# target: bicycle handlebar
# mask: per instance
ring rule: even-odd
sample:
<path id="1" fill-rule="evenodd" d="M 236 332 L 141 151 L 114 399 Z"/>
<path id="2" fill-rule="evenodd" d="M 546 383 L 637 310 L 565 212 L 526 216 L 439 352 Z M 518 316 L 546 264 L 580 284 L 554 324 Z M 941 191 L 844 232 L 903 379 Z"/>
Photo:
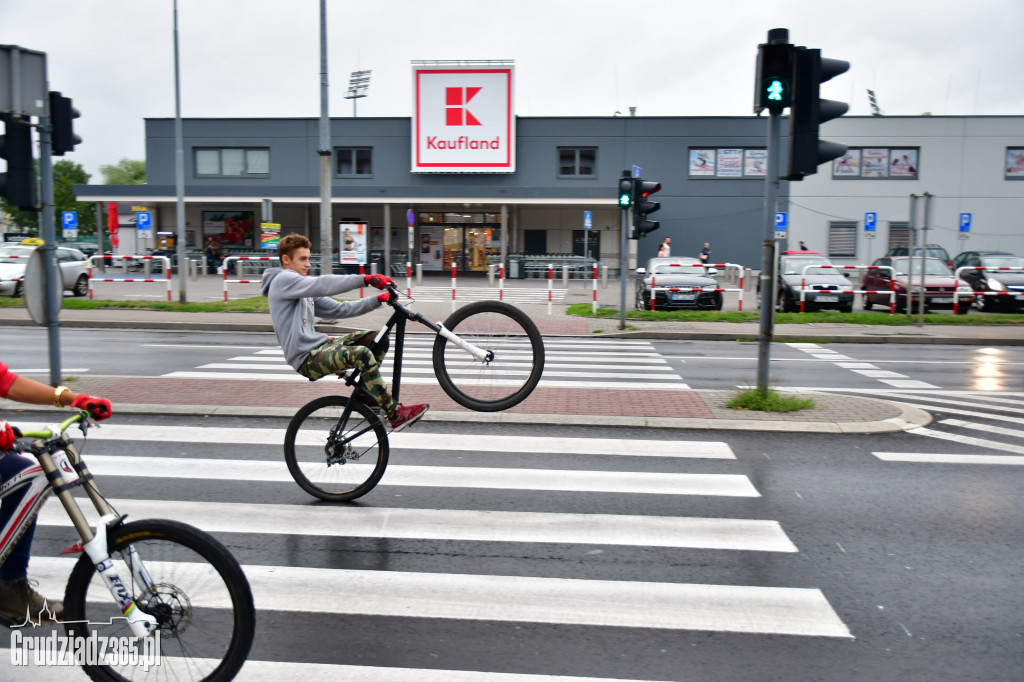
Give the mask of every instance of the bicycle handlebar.
<path id="1" fill-rule="evenodd" d="M 53 429 L 49 428 L 37 431 L 30 431 L 22 430 L 22 434 L 23 438 L 28 438 L 48 440 L 55 438 L 66 431 L 72 425 L 88 417 L 88 412 L 84 410 L 80 410 L 58 425 L 56 434 Z"/>

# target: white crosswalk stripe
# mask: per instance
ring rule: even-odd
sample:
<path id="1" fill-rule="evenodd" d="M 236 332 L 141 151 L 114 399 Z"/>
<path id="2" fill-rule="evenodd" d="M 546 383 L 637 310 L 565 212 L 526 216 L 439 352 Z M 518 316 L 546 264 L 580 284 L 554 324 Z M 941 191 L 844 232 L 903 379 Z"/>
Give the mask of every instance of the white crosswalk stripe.
<path id="1" fill-rule="evenodd" d="M 655 351 L 649 341 L 570 339 L 546 338 L 545 343 L 545 368 L 538 388 L 614 388 L 626 390 L 689 390 L 689 386 L 663 356 Z M 230 352 L 220 361 L 202 364 L 191 370 L 174 371 L 161 376 L 172 378 L 262 381 L 309 382 L 286 364 L 281 349 L 255 350 L 247 356 Z M 432 359 L 433 335 L 416 334 L 407 336 L 403 359 L 402 384 L 437 385 Z M 393 383 L 392 366 L 389 357 L 382 365 L 381 375 L 388 384 Z M 457 373 L 457 367 L 449 367 L 450 372 Z M 526 357 L 524 344 L 523 362 Z"/>
<path id="2" fill-rule="evenodd" d="M 533 288 L 507 287 L 502 291 L 497 287 L 470 287 L 456 286 L 456 304 L 460 305 L 470 302 L 486 300 L 502 300 L 509 303 L 518 304 L 546 304 L 548 300 L 548 288 Z M 437 286 L 412 286 L 412 296 L 416 301 L 425 302 L 447 302 L 452 300 L 452 288 Z M 566 288 L 551 287 L 551 299 L 553 303 L 560 303 L 568 291 Z M 400 290 L 404 292 L 404 282 L 400 281 Z"/>
<path id="3" fill-rule="evenodd" d="M 939 387 L 929 383 L 912 379 L 901 373 L 881 369 L 873 364 L 864 362 L 855 362 L 853 358 L 841 354 L 837 351 L 825 348 L 816 343 L 802 342 L 793 342 L 786 345 L 809 354 L 818 359 L 833 361 L 839 367 L 849 369 L 855 373 L 878 380 L 895 388 L 908 389 L 930 389 Z"/>
<path id="4" fill-rule="evenodd" d="M 408 432 L 392 435 L 392 458 L 415 458 L 428 464 L 391 463 L 378 487 L 355 505 L 314 504 L 295 486 L 279 453 L 284 429 L 175 425 L 164 423 L 106 424 L 90 433 L 85 460 L 103 488 L 117 490 L 110 502 L 131 518 L 170 518 L 195 525 L 251 552 L 240 556 L 260 613 L 272 613 L 279 628 L 317 614 L 342 614 L 351 627 L 364 618 L 519 624 L 523 627 L 553 626 L 638 628 L 671 631 L 701 631 L 852 639 L 853 635 L 820 589 L 804 584 L 735 584 L 723 574 L 723 583 L 647 580 L 640 566 L 628 579 L 540 575 L 505 575 L 485 570 L 445 572 L 446 547 L 461 542 L 459 554 L 474 554 L 466 545 L 479 545 L 484 556 L 502 545 L 512 557 L 528 546 L 567 547 L 580 554 L 602 553 L 616 547 L 667 551 L 796 554 L 800 551 L 777 520 L 731 514 L 724 517 L 644 514 L 644 497 L 758 501 L 761 494 L 739 466 L 729 445 L 718 441 L 667 441 L 573 437 L 560 438 Z M 413 680 L 479 680 L 486 682 L 585 682 L 592 678 L 507 672 L 403 669 L 354 665 L 341 649 L 337 664 L 287 663 L 287 652 L 254 650 L 239 679 L 337 678 L 382 682 Z M 321 544 L 363 542 L 430 542 L 437 557 L 426 570 L 365 566 L 306 564 L 304 551 L 265 554 L 255 548 L 291 547 L 299 537 Z M 466 508 L 449 503 L 461 491 L 543 496 L 550 509 Z M 30 570 L 42 593 L 61 593 L 75 556 L 35 556 Z M 631 501 L 625 513 L 598 513 L 562 506 L 562 492 Z M 255 496 L 249 501 L 213 501 L 191 497 L 205 483 L 223 490 L 279 490 L 285 495 Z M 41 510 L 37 535 L 68 533 L 71 524 L 60 504 L 51 503 Z M 561 467 L 515 466 L 515 454 L 573 456 Z M 430 486 L 432 507 L 395 505 L 417 486 Z M 458 453 L 467 465 L 430 464 L 431 453 Z M 137 454 L 143 444 L 175 444 L 164 457 Z M 159 482 L 160 499 L 130 494 L 135 489 L 151 490 Z M 657 465 L 654 470 L 640 470 L 639 464 Z M 490 458 L 501 466 L 482 466 Z M 275 556 L 279 562 L 253 560 Z"/>

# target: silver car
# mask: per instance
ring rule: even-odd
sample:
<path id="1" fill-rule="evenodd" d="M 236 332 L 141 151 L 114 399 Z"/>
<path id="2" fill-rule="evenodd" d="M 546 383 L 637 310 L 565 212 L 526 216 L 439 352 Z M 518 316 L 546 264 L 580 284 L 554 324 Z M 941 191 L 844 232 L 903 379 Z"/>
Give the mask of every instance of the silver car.
<path id="1" fill-rule="evenodd" d="M 711 275 L 717 273 L 717 269 L 702 264 L 697 258 L 685 257 L 669 257 L 667 258 L 653 258 L 648 261 L 646 268 L 638 268 L 636 272 L 638 276 L 636 283 L 635 303 L 637 310 L 651 310 L 651 300 L 652 284 L 656 309 L 676 309 L 680 308 L 721 310 L 723 303 L 722 293 L 717 291 L 719 285 Z"/>
<path id="2" fill-rule="evenodd" d="M 23 297 L 23 279 L 29 257 L 38 246 L 15 244 L 0 245 L 0 295 Z M 64 290 L 69 291 L 76 296 L 85 296 L 88 292 L 88 260 L 82 252 L 71 247 L 57 246 L 57 258 Z"/>

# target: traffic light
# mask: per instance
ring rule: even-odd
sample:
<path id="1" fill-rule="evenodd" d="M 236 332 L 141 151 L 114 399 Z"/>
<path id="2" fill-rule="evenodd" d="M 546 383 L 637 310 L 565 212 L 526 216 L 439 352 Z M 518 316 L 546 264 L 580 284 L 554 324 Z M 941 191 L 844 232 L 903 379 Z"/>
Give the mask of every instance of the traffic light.
<path id="1" fill-rule="evenodd" d="M 792 68 L 794 45 L 787 44 L 759 44 L 756 71 L 754 112 L 759 115 L 765 108 L 775 115 L 781 114 L 784 109 L 791 106 L 792 98 Z"/>
<path id="2" fill-rule="evenodd" d="M 0 196 L 6 197 L 11 204 L 23 210 L 36 210 L 36 183 L 33 160 L 31 125 L 28 120 L 8 114 L 0 114 L 5 127 L 4 135 L 0 139 L 0 158 L 6 159 L 7 168 L 5 173 L 0 174 Z"/>
<path id="3" fill-rule="evenodd" d="M 618 206 L 624 210 L 628 210 L 633 202 L 633 180 L 629 177 L 622 177 L 619 182 L 618 191 Z"/>
<path id="4" fill-rule="evenodd" d="M 634 182 L 633 202 L 634 206 L 634 233 L 637 238 L 641 237 L 652 231 L 657 230 L 660 224 L 659 222 L 646 219 L 648 215 L 660 209 L 660 203 L 647 200 L 649 196 L 660 191 L 661 187 L 660 183 L 636 178 Z"/>
<path id="5" fill-rule="evenodd" d="M 72 99 L 62 96 L 60 92 L 51 91 L 49 95 L 50 105 L 50 117 L 52 129 L 52 154 L 60 156 L 74 149 L 74 146 L 82 141 L 80 137 L 73 132 L 73 119 L 80 117 L 80 113 L 72 107 Z"/>
<path id="6" fill-rule="evenodd" d="M 793 71 L 793 84 L 790 116 L 788 168 L 782 178 L 790 180 L 802 180 L 804 176 L 815 174 L 819 165 L 842 156 L 849 149 L 845 145 L 819 139 L 819 124 L 840 117 L 850 109 L 847 103 L 819 98 L 820 84 L 847 71 L 850 66 L 849 62 L 821 57 L 820 49 L 795 48 Z"/>

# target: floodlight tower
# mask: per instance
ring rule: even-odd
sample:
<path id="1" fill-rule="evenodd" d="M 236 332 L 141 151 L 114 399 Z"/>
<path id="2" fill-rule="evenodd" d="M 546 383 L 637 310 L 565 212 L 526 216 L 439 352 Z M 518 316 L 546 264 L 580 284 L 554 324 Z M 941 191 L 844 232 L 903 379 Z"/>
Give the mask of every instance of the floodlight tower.
<path id="1" fill-rule="evenodd" d="M 357 117 L 356 100 L 360 98 L 366 97 L 372 71 L 370 70 L 359 71 L 351 72 L 349 87 L 345 98 L 353 100 L 353 117 Z"/>

